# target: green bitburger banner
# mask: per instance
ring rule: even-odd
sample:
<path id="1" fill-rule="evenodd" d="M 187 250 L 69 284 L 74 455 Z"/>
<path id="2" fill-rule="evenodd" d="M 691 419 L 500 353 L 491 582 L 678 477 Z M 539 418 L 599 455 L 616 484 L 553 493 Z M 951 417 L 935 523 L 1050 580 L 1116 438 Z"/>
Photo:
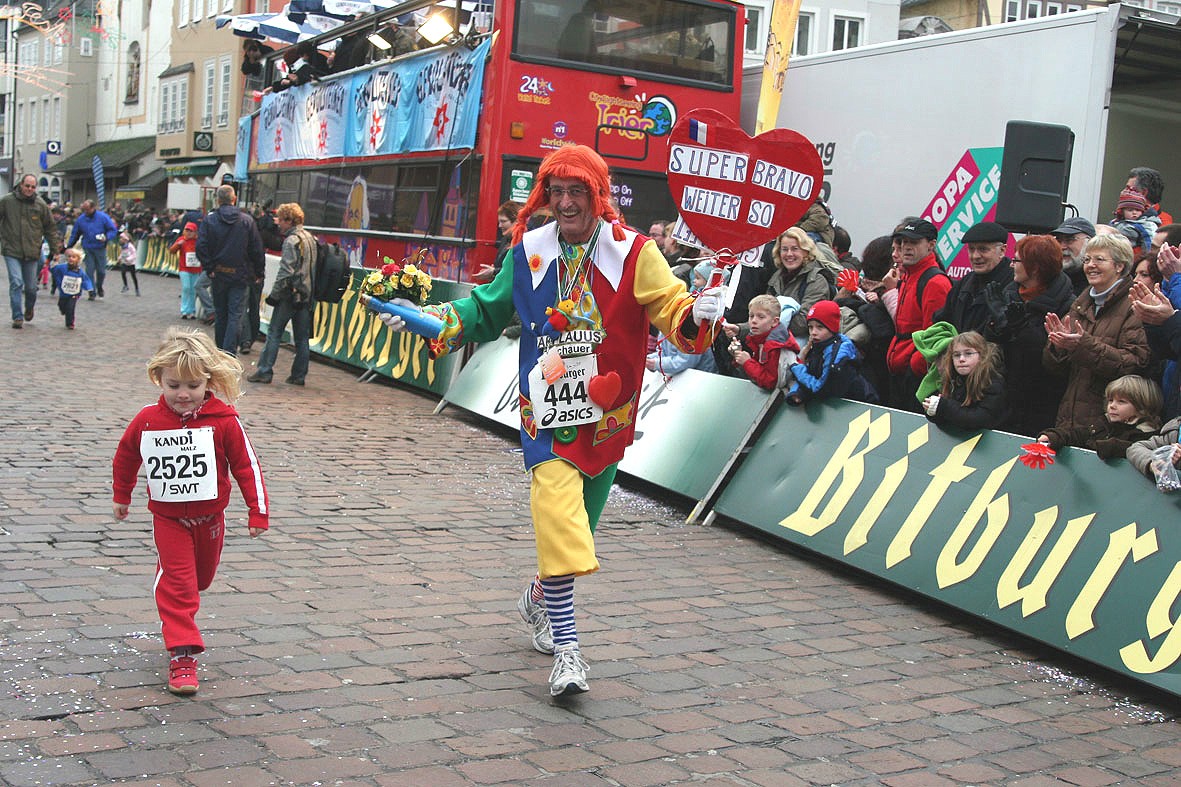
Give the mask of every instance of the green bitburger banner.
<path id="1" fill-rule="evenodd" d="M 448 355 L 436 360 L 430 360 L 426 340 L 408 332 L 395 333 L 380 322 L 375 313 L 363 306 L 358 300 L 360 276 L 354 275 L 352 284 L 339 304 L 318 303 L 315 308 L 310 349 L 315 353 L 407 383 L 442 395 L 448 388 L 459 366 L 459 355 Z M 434 281 L 431 302 L 445 302 L 465 295 L 471 288 L 448 281 Z"/>
<path id="2" fill-rule="evenodd" d="M 339 303 L 316 303 L 309 348 L 314 353 L 442 395 L 449 387 L 459 367 L 459 355 L 451 355 L 435 360 L 430 360 L 426 340 L 413 334 L 390 332 L 374 313 L 358 302 L 360 276 L 354 275 L 351 285 Z M 470 286 L 447 281 L 434 281 L 431 302 L 442 302 L 465 296 L 470 290 Z M 261 305 L 261 323 L 265 331 L 268 326 L 270 306 Z M 274 265 L 268 264 L 268 277 L 262 291 L 268 292 L 275 276 Z M 284 341 L 290 341 L 290 329 L 284 332 Z"/>
<path id="3" fill-rule="evenodd" d="M 1033 470 L 1017 460 L 1027 439 L 999 432 L 955 433 L 941 431 L 922 417 L 838 399 L 777 412 L 717 501 L 716 512 L 756 527 L 776 537 L 870 573 L 1094 663 L 1181 696 L 1181 622 L 1178 618 L 1181 593 L 1181 495 L 1165 495 L 1123 460 L 1106 463 L 1089 451 L 1065 448 L 1052 466 Z"/>

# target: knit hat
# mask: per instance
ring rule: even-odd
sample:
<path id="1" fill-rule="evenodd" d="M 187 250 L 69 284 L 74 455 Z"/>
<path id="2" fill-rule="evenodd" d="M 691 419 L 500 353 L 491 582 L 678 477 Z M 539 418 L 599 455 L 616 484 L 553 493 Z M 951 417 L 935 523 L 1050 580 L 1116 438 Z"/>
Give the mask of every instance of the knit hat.
<path id="1" fill-rule="evenodd" d="M 1143 211 L 1147 209 L 1147 199 L 1142 193 L 1133 189 L 1125 188 L 1120 193 L 1119 200 L 1116 210 L 1118 211 L 1131 208 Z"/>
<path id="2" fill-rule="evenodd" d="M 714 270 L 714 266 L 713 261 L 707 259 L 697 264 L 693 269 L 694 274 L 702 277 L 708 283 Z M 728 282 L 732 268 L 728 266 L 723 269 L 722 284 L 724 285 Z"/>
<path id="3" fill-rule="evenodd" d="M 936 322 L 927 328 L 913 333 L 911 338 L 916 349 L 928 364 L 928 371 L 922 380 L 916 393 L 917 400 L 921 402 L 928 396 L 938 392 L 941 387 L 941 380 L 936 359 L 943 353 L 958 334 L 956 329 L 952 324 L 945 322 Z"/>
<path id="4" fill-rule="evenodd" d="M 839 333 L 841 325 L 841 314 L 839 305 L 833 300 L 821 300 L 814 304 L 806 315 L 808 321 L 814 320 L 820 323 L 834 334 Z"/>
<path id="5" fill-rule="evenodd" d="M 549 205 L 549 197 L 546 190 L 551 177 L 577 179 L 585 183 L 589 191 L 591 212 L 612 224 L 613 236 L 617 241 L 622 241 L 625 236 L 619 223 L 619 217 L 610 201 L 610 174 L 606 162 L 596 151 L 586 145 L 568 145 L 553 151 L 541 162 L 530 196 L 520 210 L 514 227 L 511 241 L 514 245 L 519 243 L 527 228 L 528 219 L 534 211 Z"/>

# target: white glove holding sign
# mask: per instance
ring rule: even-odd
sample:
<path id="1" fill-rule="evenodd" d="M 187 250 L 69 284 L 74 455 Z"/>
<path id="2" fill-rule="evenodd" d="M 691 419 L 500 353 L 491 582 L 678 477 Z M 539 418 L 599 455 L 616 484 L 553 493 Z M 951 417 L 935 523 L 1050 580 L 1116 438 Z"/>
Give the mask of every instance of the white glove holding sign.
<path id="1" fill-rule="evenodd" d="M 698 323 L 707 322 L 711 323 L 721 319 L 725 310 L 725 289 L 722 285 L 705 289 L 698 294 L 692 308 L 692 316 L 694 321 Z"/>
<path id="2" fill-rule="evenodd" d="M 406 330 L 406 322 L 401 316 L 384 311 L 378 312 L 378 319 L 393 331 L 401 332 Z M 411 310 L 421 312 L 421 307 L 414 303 L 406 299 L 400 298 L 394 298 L 389 302 Z"/>

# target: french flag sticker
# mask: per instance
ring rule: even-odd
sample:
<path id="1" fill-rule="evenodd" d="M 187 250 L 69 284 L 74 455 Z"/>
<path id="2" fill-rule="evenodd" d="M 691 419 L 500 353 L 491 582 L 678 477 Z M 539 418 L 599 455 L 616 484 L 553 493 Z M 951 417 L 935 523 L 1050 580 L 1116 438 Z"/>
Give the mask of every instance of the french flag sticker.
<path id="1" fill-rule="evenodd" d="M 701 145 L 707 145 L 707 133 L 708 127 L 706 123 L 693 119 L 689 119 L 689 138 L 693 141 Z"/>

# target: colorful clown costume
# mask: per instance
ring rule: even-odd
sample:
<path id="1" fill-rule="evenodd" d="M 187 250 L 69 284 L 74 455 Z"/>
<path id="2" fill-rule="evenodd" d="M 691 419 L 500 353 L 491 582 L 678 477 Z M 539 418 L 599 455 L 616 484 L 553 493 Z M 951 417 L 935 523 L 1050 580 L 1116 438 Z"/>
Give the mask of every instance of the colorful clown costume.
<path id="1" fill-rule="evenodd" d="M 691 316 L 694 301 L 650 239 L 600 219 L 589 242 L 569 245 L 560 236 L 557 222 L 524 234 L 493 281 L 474 289 L 468 298 L 426 309 L 444 322 L 443 332 L 430 345 L 435 358 L 469 342 L 493 342 L 517 312 L 523 325 L 519 346 L 520 431 L 526 468 L 532 472 L 531 507 L 537 550 L 538 574 L 555 640 L 555 676 L 572 659 L 581 667 L 581 691 L 585 691 L 585 663 L 578 652 L 573 620 L 573 578 L 599 569 L 592 535 L 607 498 L 618 462 L 633 440 L 650 323 L 684 352 L 699 353 L 709 348 L 713 331 L 699 331 Z M 522 601 L 522 616 L 529 620 L 530 602 L 528 589 Z M 551 674 L 551 693 L 571 693 L 557 689 Z"/>

